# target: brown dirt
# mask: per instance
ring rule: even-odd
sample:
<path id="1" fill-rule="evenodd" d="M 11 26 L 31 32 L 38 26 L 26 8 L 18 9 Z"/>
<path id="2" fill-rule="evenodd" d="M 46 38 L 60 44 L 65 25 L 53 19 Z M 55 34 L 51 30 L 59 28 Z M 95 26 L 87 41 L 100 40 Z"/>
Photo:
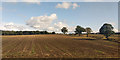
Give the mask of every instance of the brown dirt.
<path id="1" fill-rule="evenodd" d="M 70 36 L 60 35 L 15 35 L 17 36 L 13 35 L 15 36 L 2 36 L 2 38 L 3 58 L 63 58 L 61 57 L 68 58 L 93 58 L 97 57 L 102 58 L 114 58 L 119 57 L 118 54 L 118 43 L 110 41 L 102 40 L 78 40 L 78 38 L 76 39 Z"/>

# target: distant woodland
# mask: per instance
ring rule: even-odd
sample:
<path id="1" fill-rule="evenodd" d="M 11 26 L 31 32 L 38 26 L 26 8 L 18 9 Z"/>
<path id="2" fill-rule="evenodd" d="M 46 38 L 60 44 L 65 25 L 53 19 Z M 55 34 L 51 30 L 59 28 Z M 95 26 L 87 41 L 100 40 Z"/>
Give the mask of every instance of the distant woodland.
<path id="1" fill-rule="evenodd" d="M 57 34 L 55 32 L 51 32 L 43 31 L 1 31 L 2 33 L 2 35 L 29 35 L 42 34 Z M 98 33 L 90 33 L 93 34 L 100 34 Z M 116 34 L 120 34 L 120 33 L 114 33 Z"/>
<path id="2" fill-rule="evenodd" d="M 55 34 L 55 32 L 51 32 L 43 31 L 2 31 L 2 35 L 29 35 L 42 34 Z"/>

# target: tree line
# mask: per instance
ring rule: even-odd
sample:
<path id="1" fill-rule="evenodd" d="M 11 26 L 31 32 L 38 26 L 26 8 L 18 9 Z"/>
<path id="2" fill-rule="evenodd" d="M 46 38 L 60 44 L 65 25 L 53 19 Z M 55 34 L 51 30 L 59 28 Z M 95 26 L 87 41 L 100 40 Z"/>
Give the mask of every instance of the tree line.
<path id="1" fill-rule="evenodd" d="M 2 35 L 28 35 L 41 34 L 57 34 L 55 32 L 51 32 L 43 31 L 2 31 Z"/>
<path id="2" fill-rule="evenodd" d="M 28 35 L 41 34 L 57 34 L 54 32 L 40 31 L 2 31 L 2 35 Z M 102 34 L 108 39 L 109 36 L 115 33 L 113 30 L 115 28 L 110 24 L 107 23 L 103 24 L 103 25 L 99 30 L 99 34 Z M 75 31 L 75 36 L 77 33 L 80 37 L 80 34 L 82 34 L 82 32 L 86 32 L 88 38 L 89 34 L 93 31 L 92 30 L 90 27 L 84 28 L 78 25 L 79 26 L 76 26 L 74 33 Z M 61 33 L 62 31 L 65 35 L 68 31 L 67 27 L 63 27 L 61 30 Z"/>
<path id="3" fill-rule="evenodd" d="M 79 37 L 81 33 L 82 35 L 82 32 L 86 32 L 87 34 L 87 38 L 89 33 L 90 34 L 92 31 L 92 29 L 90 27 L 84 28 L 78 25 L 77 27 L 76 25 L 75 32 L 74 30 L 75 34 L 79 34 Z M 65 27 L 64 27 L 61 29 L 61 33 L 62 31 L 65 35 L 68 31 L 69 30 Z"/>
<path id="4" fill-rule="evenodd" d="M 108 39 L 109 36 L 115 33 L 113 30 L 115 28 L 110 24 L 107 23 L 103 24 L 103 25 L 99 30 L 99 34 L 102 34 Z M 92 31 L 92 29 L 90 27 L 84 28 L 78 25 L 77 27 L 76 25 L 75 32 L 74 30 L 75 34 L 79 34 L 79 37 L 81 33 L 82 35 L 82 32 L 86 32 L 87 34 L 87 38 L 89 33 L 90 34 Z M 65 27 L 64 26 L 61 30 L 64 34 L 68 32 L 68 29 Z"/>

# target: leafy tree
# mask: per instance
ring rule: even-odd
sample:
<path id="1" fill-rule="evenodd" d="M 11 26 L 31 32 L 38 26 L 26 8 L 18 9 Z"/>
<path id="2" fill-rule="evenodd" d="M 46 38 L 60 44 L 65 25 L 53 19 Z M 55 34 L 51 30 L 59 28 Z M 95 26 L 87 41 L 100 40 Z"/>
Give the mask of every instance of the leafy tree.
<path id="1" fill-rule="evenodd" d="M 36 32 L 35 30 L 35 34 L 39 34 L 41 33 L 37 30 Z"/>
<path id="2" fill-rule="evenodd" d="M 89 27 L 87 27 L 86 29 L 87 35 L 88 38 L 88 33 L 89 35 L 92 31 L 93 30 Z"/>
<path id="3" fill-rule="evenodd" d="M 64 26 L 61 30 L 64 34 L 69 31 L 68 30 L 66 27 L 65 27 Z"/>
<path id="4" fill-rule="evenodd" d="M 48 34 L 48 32 L 47 31 L 43 31 L 43 34 Z"/>
<path id="5" fill-rule="evenodd" d="M 29 35 L 30 34 L 29 31 L 23 31 L 24 36 L 25 35 Z"/>
<path id="6" fill-rule="evenodd" d="M 52 34 L 57 34 L 54 32 L 52 32 Z"/>
<path id="7" fill-rule="evenodd" d="M 104 34 L 108 40 L 108 37 L 114 33 L 113 29 L 114 29 L 112 25 L 110 24 L 105 23 L 100 29 L 100 31 L 99 29 L 100 34 Z"/>
<path id="8" fill-rule="evenodd" d="M 79 34 L 79 37 L 81 33 L 82 35 L 82 32 L 85 32 L 85 29 L 83 27 L 79 26 L 78 26 L 74 29 L 76 30 L 75 33 L 78 34 Z"/>

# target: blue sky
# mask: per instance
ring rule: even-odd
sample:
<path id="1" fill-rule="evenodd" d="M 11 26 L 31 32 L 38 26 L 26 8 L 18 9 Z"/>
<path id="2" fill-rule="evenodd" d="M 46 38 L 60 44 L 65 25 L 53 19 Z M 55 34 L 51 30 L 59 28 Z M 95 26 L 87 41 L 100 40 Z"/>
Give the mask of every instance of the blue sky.
<path id="1" fill-rule="evenodd" d="M 114 26 L 115 30 L 115 32 L 118 28 L 118 3 L 116 2 L 68 2 L 41 2 L 38 4 L 34 3 L 16 2 L 13 3 L 9 2 L 3 2 L 2 5 L 3 9 L 2 14 L 3 29 L 7 29 L 8 28 L 12 30 L 12 28 L 19 30 L 16 28 L 25 27 L 22 29 L 27 28 L 26 30 L 31 30 L 29 29 L 36 30 L 46 30 L 50 31 L 55 30 L 53 31 L 59 32 L 62 26 L 63 27 L 69 27 L 67 28 L 71 31 L 70 32 L 74 31 L 75 26 L 79 25 L 85 28 L 87 27 L 91 27 L 93 31 L 94 32 L 98 32 L 99 28 L 105 23 L 110 23 Z"/>

